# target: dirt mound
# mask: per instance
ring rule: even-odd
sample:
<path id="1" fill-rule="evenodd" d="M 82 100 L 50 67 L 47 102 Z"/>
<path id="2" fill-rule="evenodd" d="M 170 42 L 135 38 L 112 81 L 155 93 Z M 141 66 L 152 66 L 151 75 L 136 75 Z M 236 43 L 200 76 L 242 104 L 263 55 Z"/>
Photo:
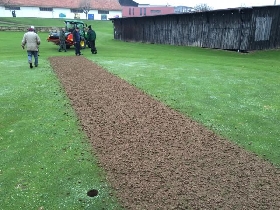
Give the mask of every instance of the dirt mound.
<path id="1" fill-rule="evenodd" d="M 100 162 L 108 174 L 108 180 L 115 189 L 120 200 L 125 208 L 134 210 L 141 209 L 218 209 L 280 209 L 280 171 L 267 162 L 221 138 L 197 123 L 176 112 L 148 96 L 123 80 L 109 73 L 89 60 L 78 57 L 56 57 L 50 58 L 51 64 L 67 93 L 84 129 L 93 145 Z"/>

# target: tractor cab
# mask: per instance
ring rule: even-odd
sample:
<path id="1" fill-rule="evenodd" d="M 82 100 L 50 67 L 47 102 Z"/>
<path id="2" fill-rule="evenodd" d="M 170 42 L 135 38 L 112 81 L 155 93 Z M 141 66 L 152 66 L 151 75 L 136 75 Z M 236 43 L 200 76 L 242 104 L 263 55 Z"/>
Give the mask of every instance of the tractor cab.
<path id="1" fill-rule="evenodd" d="M 82 36 L 84 36 L 85 31 L 85 27 L 86 27 L 88 26 L 81 21 L 77 20 L 65 20 L 64 23 L 65 21 L 65 26 L 66 32 L 70 32 L 72 33 L 75 29 L 77 26 L 80 30 L 81 37 Z"/>

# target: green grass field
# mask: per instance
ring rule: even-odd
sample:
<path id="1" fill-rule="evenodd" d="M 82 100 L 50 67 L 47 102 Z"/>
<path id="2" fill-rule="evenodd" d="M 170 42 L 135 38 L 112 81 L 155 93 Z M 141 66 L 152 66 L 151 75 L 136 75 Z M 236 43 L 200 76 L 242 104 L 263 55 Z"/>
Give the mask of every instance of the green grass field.
<path id="1" fill-rule="evenodd" d="M 2 47 L 0 54 L 1 73 L 0 82 L 0 150 L 1 154 L 0 163 L 0 209 L 10 210 L 17 209 L 93 209 L 122 209 L 107 182 L 105 173 L 98 164 L 85 135 L 77 122 L 77 118 L 49 64 L 48 57 L 63 55 L 74 55 L 74 49 L 70 49 L 68 53 L 60 54 L 56 46 L 46 41 L 48 34 L 44 33 L 39 34 L 42 44 L 40 48 L 39 67 L 31 69 L 28 67 L 26 51 L 21 49 L 21 40 L 24 32 L 0 32 Z M 87 192 L 92 189 L 96 189 L 100 192 L 97 197 L 88 197 Z"/>
<path id="2" fill-rule="evenodd" d="M 99 166 L 85 136 L 81 131 L 75 114 L 48 61 L 49 56 L 62 56 L 74 55 L 73 47 L 66 53 L 57 51 L 58 47 L 46 41 L 49 33 L 39 33 L 42 43 L 40 47 L 39 67 L 34 69 L 29 68 L 26 51 L 22 50 L 20 46 L 23 32 L 0 32 L 2 47 L 0 54 L 1 73 L 0 82 L 0 149 L 1 153 L 0 166 L 0 201 L 2 209 L 40 209 L 121 209 L 119 204 L 105 178 L 106 174 Z M 220 50 L 205 49 L 190 47 L 121 42 L 113 39 L 113 27 L 111 21 L 85 21 L 96 29 L 97 37 L 96 45 L 98 50 L 98 55 L 92 55 L 88 49 L 83 50 L 84 56 L 134 85 L 156 99 L 181 112 L 248 150 L 253 152 L 280 167 L 280 131 L 279 127 L 280 117 L 280 50 L 259 51 L 245 54 Z M 12 24 L 62 27 L 64 22 L 60 19 L 0 18 L 0 22 L 7 24 Z M 85 194 L 91 189 L 98 189 L 100 194 L 92 199 Z"/>

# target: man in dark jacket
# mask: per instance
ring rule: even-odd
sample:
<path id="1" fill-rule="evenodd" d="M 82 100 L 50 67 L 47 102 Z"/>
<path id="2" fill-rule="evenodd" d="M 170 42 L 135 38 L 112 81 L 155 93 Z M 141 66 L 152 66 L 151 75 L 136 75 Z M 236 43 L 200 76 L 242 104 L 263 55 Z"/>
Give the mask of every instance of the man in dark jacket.
<path id="1" fill-rule="evenodd" d="M 91 25 L 89 25 L 88 28 L 89 29 L 87 33 L 88 39 L 91 49 L 92 54 L 97 54 L 97 50 L 95 46 L 96 34 L 94 30 L 93 31 Z"/>
<path id="2" fill-rule="evenodd" d="M 79 32 L 79 28 L 77 26 L 73 32 L 73 39 L 75 48 L 75 52 L 76 56 L 78 56 L 82 55 L 80 51 L 80 47 L 81 37 Z"/>

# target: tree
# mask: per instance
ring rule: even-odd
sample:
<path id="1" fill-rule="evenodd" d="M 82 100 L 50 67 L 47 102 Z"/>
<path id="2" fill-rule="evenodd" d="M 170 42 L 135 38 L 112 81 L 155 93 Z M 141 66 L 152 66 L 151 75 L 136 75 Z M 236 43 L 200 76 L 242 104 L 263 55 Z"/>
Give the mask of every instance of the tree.
<path id="1" fill-rule="evenodd" d="M 199 4 L 195 6 L 194 9 L 196 12 L 201 12 L 213 10 L 214 9 L 206 4 Z"/>
<path id="2" fill-rule="evenodd" d="M 91 8 L 91 0 L 81 0 L 80 4 L 80 8 L 84 11 L 82 12 L 86 14 L 86 19 L 88 19 L 88 14 Z"/>

